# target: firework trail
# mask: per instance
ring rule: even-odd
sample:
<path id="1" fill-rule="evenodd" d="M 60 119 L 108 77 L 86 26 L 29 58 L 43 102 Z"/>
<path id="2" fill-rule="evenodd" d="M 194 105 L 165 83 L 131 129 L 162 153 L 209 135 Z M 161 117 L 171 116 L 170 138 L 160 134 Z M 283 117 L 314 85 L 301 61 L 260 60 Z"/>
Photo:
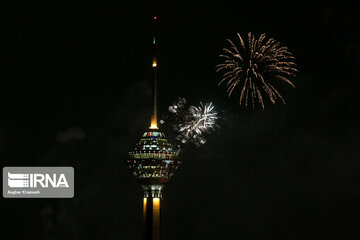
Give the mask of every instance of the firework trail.
<path id="1" fill-rule="evenodd" d="M 191 106 L 188 108 L 185 107 L 186 103 L 186 98 L 178 98 L 169 108 L 169 112 L 174 115 L 174 120 L 170 122 L 172 122 L 172 129 L 177 133 L 176 139 L 183 144 L 191 143 L 199 147 L 201 145 L 206 143 L 205 133 L 210 133 L 215 130 L 216 122 L 218 118 L 217 114 L 212 103 L 208 103 L 204 104 L 200 101 L 200 106 Z"/>
<path id="2" fill-rule="evenodd" d="M 279 42 L 272 38 L 266 39 L 266 34 L 263 32 L 257 40 L 253 34 L 248 33 L 248 40 L 246 43 L 238 32 L 239 44 L 239 48 L 231 40 L 227 40 L 230 44 L 230 48 L 224 48 L 220 57 L 224 59 L 223 63 L 216 65 L 216 72 L 222 71 L 224 72 L 219 85 L 226 82 L 228 95 L 230 97 L 236 87 L 240 87 L 240 106 L 245 101 L 246 108 L 250 97 L 254 109 L 255 98 L 258 100 L 264 110 L 264 103 L 263 94 L 265 93 L 273 104 L 279 97 L 285 105 L 285 100 L 274 86 L 277 80 L 283 81 L 295 87 L 289 78 L 296 75 L 297 71 L 293 56 L 287 47 L 281 46 Z"/>

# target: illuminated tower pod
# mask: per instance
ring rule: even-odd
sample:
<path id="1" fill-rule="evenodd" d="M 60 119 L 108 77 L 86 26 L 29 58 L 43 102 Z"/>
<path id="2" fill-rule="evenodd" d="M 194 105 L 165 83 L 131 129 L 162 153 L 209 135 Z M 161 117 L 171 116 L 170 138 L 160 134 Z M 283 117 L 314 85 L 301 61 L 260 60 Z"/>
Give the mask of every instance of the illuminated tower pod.
<path id="1" fill-rule="evenodd" d="M 138 144 L 136 144 L 134 151 L 129 152 L 129 158 L 126 159 L 127 164 L 132 171 L 137 180 L 142 186 L 144 191 L 143 206 L 144 238 L 146 240 L 160 240 L 161 235 L 160 230 L 160 214 L 162 194 L 162 190 L 167 182 L 168 182 L 181 162 L 178 158 L 179 151 L 173 149 L 172 145 L 167 140 L 164 133 L 159 130 L 157 124 L 157 69 L 156 48 L 155 29 L 154 31 L 153 43 L 154 53 L 152 65 L 153 73 L 153 111 L 151 119 L 151 124 L 149 130 L 144 133 Z M 157 18 L 154 17 L 154 28 Z"/>

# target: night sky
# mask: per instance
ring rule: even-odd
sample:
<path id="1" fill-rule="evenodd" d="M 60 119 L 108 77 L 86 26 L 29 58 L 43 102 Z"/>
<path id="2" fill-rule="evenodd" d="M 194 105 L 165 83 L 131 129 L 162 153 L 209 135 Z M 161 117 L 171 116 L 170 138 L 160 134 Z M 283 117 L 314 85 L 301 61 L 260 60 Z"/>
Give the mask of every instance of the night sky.
<path id="1" fill-rule="evenodd" d="M 2 240 L 35 239 L 56 240 L 101 239 L 141 239 L 142 190 L 126 166 L 124 158 L 150 124 L 152 75 L 152 15 L 158 15 L 158 55 L 159 107 L 160 115 L 166 114 L 168 106 L 179 97 L 185 97 L 190 104 L 212 101 L 222 118 L 215 133 L 208 137 L 208 143 L 200 148 L 185 146 L 181 156 L 183 163 L 164 191 L 162 214 L 163 239 L 242 239 L 246 240 L 259 239 L 359 239 L 360 165 L 359 86 L 360 42 L 358 10 L 352 2 L 338 1 L 336 5 L 323 1 L 170 1 L 154 3 L 88 0 L 85 4 L 79 2 L 47 1 L 40 3 L 21 1 L 6 6 L 3 16 L 1 55 L 3 59 L 0 84 L 0 158 L 2 166 L 73 166 L 75 170 L 75 197 L 71 199 L 1 199 Z M 264 112 L 260 107 L 246 110 L 238 105 L 239 92 L 229 99 L 224 86 L 217 87 L 220 76 L 214 68 L 221 61 L 218 57 L 228 38 L 235 39 L 237 31 L 244 36 L 248 31 L 258 35 L 264 32 L 287 46 L 296 58 L 299 74 L 294 80 L 296 88 L 283 84 L 279 85 L 280 91 L 287 100 L 286 106 L 280 102 L 274 106 L 267 99 Z"/>

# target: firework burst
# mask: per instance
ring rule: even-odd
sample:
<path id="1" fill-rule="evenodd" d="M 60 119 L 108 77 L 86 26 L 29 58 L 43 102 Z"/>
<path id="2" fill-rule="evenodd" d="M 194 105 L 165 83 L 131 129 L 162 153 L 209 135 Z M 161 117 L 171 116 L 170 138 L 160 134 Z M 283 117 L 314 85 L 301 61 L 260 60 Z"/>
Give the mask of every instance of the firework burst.
<path id="1" fill-rule="evenodd" d="M 240 87 L 240 106 L 244 103 L 247 108 L 249 97 L 252 103 L 253 109 L 256 98 L 264 110 L 264 101 L 263 94 L 267 95 L 274 105 L 278 97 L 285 105 L 285 100 L 274 86 L 276 81 L 283 81 L 295 87 L 289 78 L 295 76 L 297 71 L 293 56 L 287 47 L 282 46 L 279 42 L 272 38 L 266 39 L 266 34 L 263 32 L 257 40 L 253 34 L 248 33 L 248 40 L 246 43 L 238 32 L 239 47 L 229 39 L 227 40 L 230 44 L 230 48 L 224 48 L 220 57 L 224 59 L 223 63 L 216 65 L 216 72 L 222 71 L 224 72 L 219 85 L 226 82 L 228 95 L 230 97 L 236 87 Z"/>
<path id="2" fill-rule="evenodd" d="M 171 122 L 172 122 L 172 128 L 177 134 L 176 139 L 183 144 L 189 143 L 193 143 L 194 145 L 199 146 L 206 143 L 205 134 L 213 132 L 215 130 L 216 122 L 218 118 L 217 112 L 215 111 L 214 106 L 211 102 L 204 104 L 200 101 L 200 106 L 191 106 L 187 108 L 185 107 L 186 103 L 186 98 L 180 98 L 172 104 L 169 108 L 169 112 L 173 114 L 174 118 Z"/>
<path id="3" fill-rule="evenodd" d="M 208 132 L 214 130 L 214 126 L 217 118 L 217 114 L 214 110 L 212 103 L 203 104 L 200 102 L 200 107 L 190 106 L 190 107 L 186 115 L 184 123 L 178 125 L 177 128 L 180 134 L 179 137 L 184 144 L 189 140 L 192 140 L 198 143 L 203 144 L 207 141 L 202 137 L 203 133 Z"/>

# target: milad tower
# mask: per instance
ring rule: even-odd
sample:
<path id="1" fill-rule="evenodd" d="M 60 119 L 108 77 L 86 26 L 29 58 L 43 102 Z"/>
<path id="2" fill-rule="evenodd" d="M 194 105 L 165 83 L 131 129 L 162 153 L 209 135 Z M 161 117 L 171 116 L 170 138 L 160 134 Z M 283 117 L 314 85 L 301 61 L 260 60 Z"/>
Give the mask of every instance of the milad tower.
<path id="1" fill-rule="evenodd" d="M 154 17 L 153 52 L 152 68 L 153 72 L 153 110 L 151 118 L 151 124 L 148 130 L 144 133 L 133 151 L 129 152 L 129 155 L 126 159 L 126 163 L 132 171 L 138 182 L 142 186 L 144 191 L 143 204 L 143 208 L 144 240 L 160 240 L 161 238 L 160 226 L 161 220 L 161 209 L 162 191 L 165 185 L 170 179 L 181 162 L 178 158 L 179 151 L 174 149 L 172 145 L 168 141 L 164 133 L 159 130 L 157 118 L 157 70 L 158 64 L 156 54 L 156 37 L 155 39 L 157 17 Z"/>

